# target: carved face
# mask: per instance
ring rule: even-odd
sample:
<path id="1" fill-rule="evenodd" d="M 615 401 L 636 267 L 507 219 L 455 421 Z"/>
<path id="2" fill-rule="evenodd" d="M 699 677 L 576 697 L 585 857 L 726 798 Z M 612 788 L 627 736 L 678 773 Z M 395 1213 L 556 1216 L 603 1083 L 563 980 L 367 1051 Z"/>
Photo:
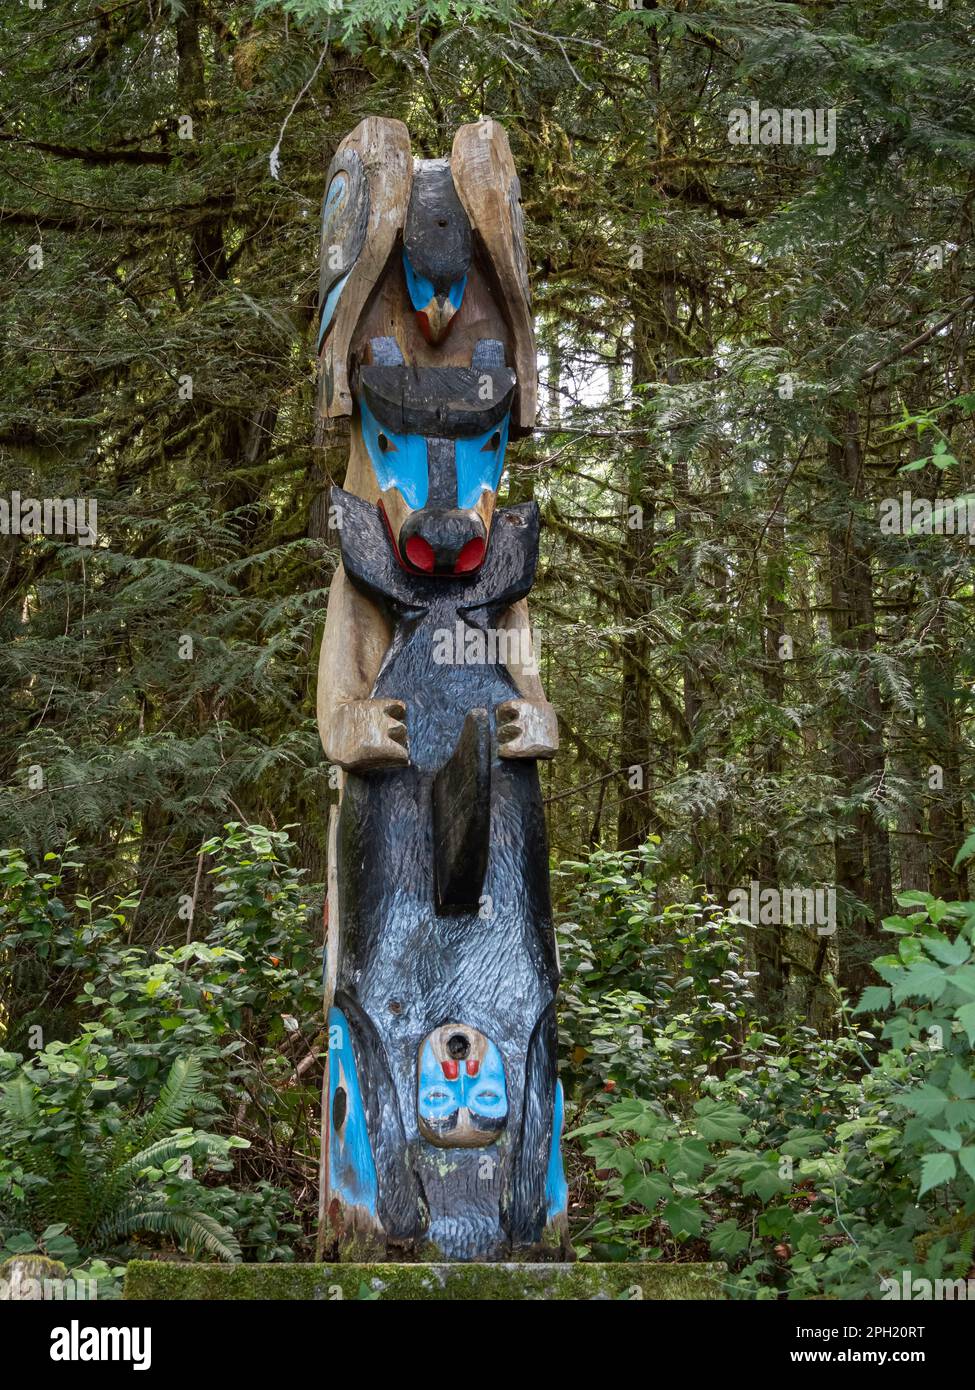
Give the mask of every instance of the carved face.
<path id="1" fill-rule="evenodd" d="M 485 557 L 496 495 L 503 468 L 515 379 L 510 369 L 483 362 L 485 354 L 476 352 L 471 368 L 416 369 L 401 365 L 371 365 L 360 370 L 357 396 L 363 441 L 377 481 L 381 504 L 398 560 L 408 569 L 425 574 L 454 576 L 477 571 Z"/>
<path id="2" fill-rule="evenodd" d="M 493 1143 L 506 1123 L 508 1104 L 503 1063 L 499 1050 L 484 1034 L 466 1025 L 448 1024 L 435 1030 L 421 1044 L 418 1067 L 417 1110 L 420 1131 L 429 1142 L 441 1147 L 475 1147 Z"/>

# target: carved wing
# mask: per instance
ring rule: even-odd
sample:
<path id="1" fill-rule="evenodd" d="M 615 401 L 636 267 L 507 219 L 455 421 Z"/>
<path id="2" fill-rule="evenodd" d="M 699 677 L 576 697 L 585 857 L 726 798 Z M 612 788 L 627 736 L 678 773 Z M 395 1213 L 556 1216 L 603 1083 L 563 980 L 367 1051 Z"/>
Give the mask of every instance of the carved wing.
<path id="1" fill-rule="evenodd" d="M 326 418 L 352 414 L 353 402 L 348 379 L 350 347 L 367 302 L 395 250 L 408 208 L 413 166 L 409 135 L 405 125 L 398 120 L 368 116 L 342 141 L 330 167 L 323 211 L 319 300 L 320 412 Z"/>
<path id="2" fill-rule="evenodd" d="M 534 426 L 537 407 L 537 363 L 527 265 L 520 185 L 505 131 L 497 122 L 487 119 L 458 128 L 453 142 L 451 170 L 456 191 L 501 290 L 513 338 L 513 362 L 518 384 L 512 419 L 512 434 L 527 434 Z"/>
<path id="3" fill-rule="evenodd" d="M 368 228 L 370 195 L 361 160 L 354 149 L 340 149 L 330 165 L 323 205 L 320 250 L 319 311 L 319 348 L 334 319 L 342 291 L 362 251 Z"/>

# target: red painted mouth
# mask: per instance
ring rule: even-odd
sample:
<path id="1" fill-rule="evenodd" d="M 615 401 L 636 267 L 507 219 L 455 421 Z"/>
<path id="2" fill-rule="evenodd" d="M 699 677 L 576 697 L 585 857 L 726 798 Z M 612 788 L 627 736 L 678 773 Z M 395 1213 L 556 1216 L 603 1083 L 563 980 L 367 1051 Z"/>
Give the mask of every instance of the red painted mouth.
<path id="1" fill-rule="evenodd" d="M 464 545 L 455 563 L 454 573 L 467 573 L 477 570 L 483 562 L 486 547 L 483 538 L 473 538 Z"/>
<path id="2" fill-rule="evenodd" d="M 410 564 L 420 571 L 427 573 L 433 573 L 435 566 L 435 559 L 433 550 L 429 543 L 421 537 L 413 536 L 408 539 L 405 546 L 405 555 Z"/>
<path id="3" fill-rule="evenodd" d="M 426 540 L 418 536 L 409 537 L 405 545 L 405 559 L 402 555 L 382 500 L 378 500 L 377 506 L 383 519 L 392 549 L 397 561 L 406 572 L 418 573 L 434 577 L 449 579 L 451 575 L 435 575 L 435 558 L 433 549 Z M 452 575 L 469 574 L 480 568 L 486 553 L 486 541 L 480 538 L 473 538 L 462 547 L 455 563 Z"/>

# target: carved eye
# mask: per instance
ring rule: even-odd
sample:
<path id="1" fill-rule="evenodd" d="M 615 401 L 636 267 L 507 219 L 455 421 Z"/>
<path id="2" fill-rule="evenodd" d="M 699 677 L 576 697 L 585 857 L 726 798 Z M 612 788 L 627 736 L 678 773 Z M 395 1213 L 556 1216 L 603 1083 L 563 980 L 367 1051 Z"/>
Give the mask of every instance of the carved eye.
<path id="1" fill-rule="evenodd" d="M 490 437 L 486 444 L 482 447 L 482 452 L 493 452 L 497 450 L 500 445 L 501 439 L 500 432 L 495 431 Z"/>
<path id="2" fill-rule="evenodd" d="M 390 451 L 397 452 L 396 447 L 389 439 L 386 435 L 380 432 L 378 435 L 378 445 L 380 452 L 384 454 Z"/>
<path id="3" fill-rule="evenodd" d="M 334 1130 L 341 1130 L 347 1113 L 347 1097 L 345 1089 L 339 1085 L 335 1091 L 332 1104 L 332 1126 Z"/>
<path id="4" fill-rule="evenodd" d="M 493 1104 L 499 1100 L 499 1096 L 497 1092 L 491 1091 L 480 1092 L 478 1100 L 486 1104 Z"/>

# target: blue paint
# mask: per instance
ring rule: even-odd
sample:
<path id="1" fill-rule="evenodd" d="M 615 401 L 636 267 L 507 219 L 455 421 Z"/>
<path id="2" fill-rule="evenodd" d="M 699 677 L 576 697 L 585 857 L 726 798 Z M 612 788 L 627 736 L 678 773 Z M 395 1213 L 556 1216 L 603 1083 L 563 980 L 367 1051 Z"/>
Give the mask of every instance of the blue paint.
<path id="1" fill-rule="evenodd" d="M 419 435 L 399 434 L 381 426 L 361 396 L 359 400 L 363 437 L 381 492 L 396 487 L 410 509 L 417 510 L 426 505 L 429 493 L 428 451 L 426 437 Z M 477 437 L 453 439 L 457 488 L 457 507 L 463 509 L 475 508 L 483 493 L 497 491 L 503 470 L 510 418 L 509 413 L 503 420 Z"/>
<path id="2" fill-rule="evenodd" d="M 328 1013 L 329 1061 L 329 1173 L 331 1192 L 339 1197 L 345 1205 L 364 1207 L 371 1215 L 376 1216 L 378 1192 L 377 1175 L 371 1147 L 348 1023 L 341 1010 L 332 1007 Z M 346 1103 L 345 1117 L 338 1128 L 332 1123 L 336 1094 L 340 1087 L 344 1090 Z"/>
<path id="3" fill-rule="evenodd" d="M 426 441 L 422 436 L 397 434 L 381 427 L 363 399 L 359 399 L 363 437 L 381 491 L 385 491 L 392 487 L 397 488 L 408 506 L 415 510 L 424 506 L 427 500 L 429 485 Z M 385 441 L 385 447 L 380 447 L 380 435 Z"/>
<path id="4" fill-rule="evenodd" d="M 500 482 L 508 436 L 510 414 L 506 415 L 503 421 L 476 438 L 458 438 L 455 443 L 455 451 L 458 497 L 457 507 L 464 509 L 475 507 L 484 492 L 496 492 Z M 491 442 L 496 435 L 498 441 L 495 447 L 491 447 Z"/>
<path id="5" fill-rule="evenodd" d="M 328 218 L 329 212 L 338 210 L 334 205 L 339 204 L 339 200 L 342 195 L 347 193 L 348 181 L 347 173 L 340 169 L 333 177 L 329 185 L 323 200 L 323 209 L 322 214 L 323 222 Z"/>
<path id="6" fill-rule="evenodd" d="M 564 1095 L 561 1081 L 556 1081 L 552 1137 L 546 1181 L 547 1218 L 549 1222 L 567 1212 L 568 1189 L 565 1177 L 561 1153 L 561 1139 L 564 1121 Z"/>
<path id="7" fill-rule="evenodd" d="M 321 311 L 321 322 L 318 340 L 318 347 L 320 350 L 322 342 L 334 316 L 338 301 L 351 273 L 351 271 L 336 281 L 329 291 Z"/>
<path id="8" fill-rule="evenodd" d="M 343 210 L 348 197 L 349 183 L 347 174 L 341 170 L 336 173 L 330 183 L 323 201 L 322 218 L 322 240 L 323 252 L 329 245 L 329 225 Z M 320 326 L 318 338 L 318 349 L 320 350 L 322 342 L 334 315 L 339 298 L 351 272 L 351 266 L 349 271 L 332 286 L 320 311 Z"/>
<path id="9" fill-rule="evenodd" d="M 418 274 L 414 269 L 404 248 L 403 255 L 403 266 L 408 292 L 414 309 L 418 311 L 423 310 L 434 297 L 435 292 L 432 281 Z"/>
<path id="10" fill-rule="evenodd" d="M 497 1047 L 490 1042 L 475 1076 L 469 1076 L 465 1060 L 458 1063 L 458 1075 L 454 1080 L 447 1077 L 428 1039 L 421 1051 L 418 1093 L 418 1112 L 421 1118 L 440 1124 L 463 1107 L 473 1116 L 496 1121 L 506 1118 L 508 1106 L 503 1060 Z"/>
<path id="11" fill-rule="evenodd" d="M 427 308 L 436 293 L 435 287 L 432 281 L 418 273 L 412 265 L 404 248 L 403 255 L 404 274 L 409 295 L 414 309 L 419 312 Z M 468 277 L 466 273 L 461 280 L 453 283 L 449 288 L 447 297 L 455 311 L 460 309 Z"/>

